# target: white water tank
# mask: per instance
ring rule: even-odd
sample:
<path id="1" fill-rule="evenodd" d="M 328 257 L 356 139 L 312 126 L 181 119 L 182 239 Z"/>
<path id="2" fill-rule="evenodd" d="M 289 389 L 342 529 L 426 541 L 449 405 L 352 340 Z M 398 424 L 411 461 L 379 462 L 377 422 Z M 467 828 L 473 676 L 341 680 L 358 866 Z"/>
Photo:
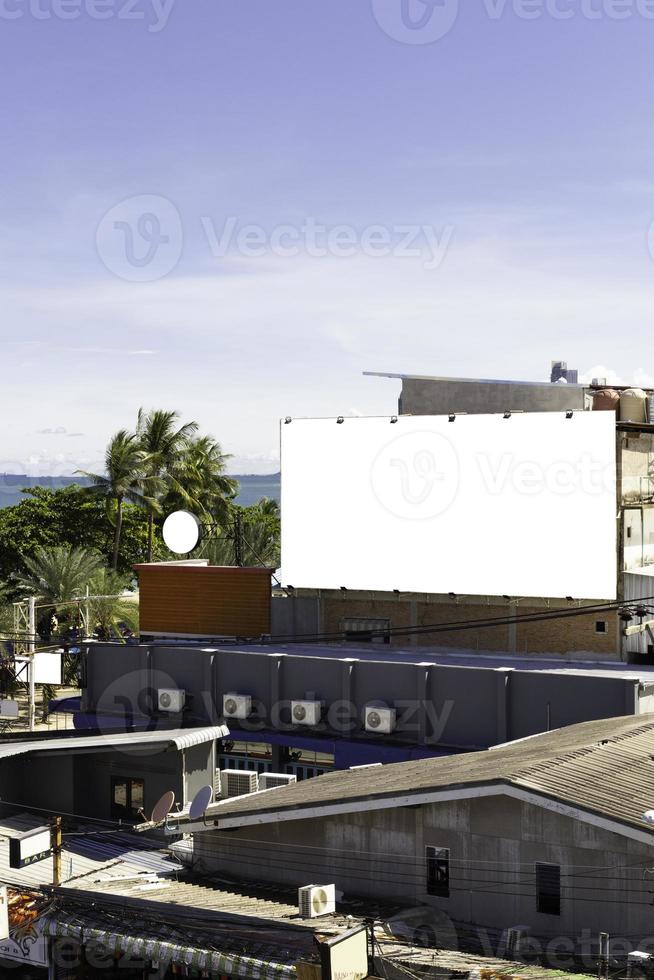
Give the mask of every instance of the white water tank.
<path id="1" fill-rule="evenodd" d="M 643 423 L 647 422 L 647 397 L 643 389 L 631 388 L 620 393 L 619 418 L 621 422 Z"/>

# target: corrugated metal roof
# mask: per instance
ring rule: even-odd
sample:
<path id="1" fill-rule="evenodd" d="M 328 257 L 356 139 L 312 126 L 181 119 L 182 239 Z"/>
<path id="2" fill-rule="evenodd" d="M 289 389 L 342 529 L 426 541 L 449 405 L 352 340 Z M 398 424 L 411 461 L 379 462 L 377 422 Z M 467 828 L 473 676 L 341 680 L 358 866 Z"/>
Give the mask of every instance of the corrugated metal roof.
<path id="1" fill-rule="evenodd" d="M 113 834 L 93 833 L 89 835 L 88 829 L 83 829 L 73 835 L 65 835 L 62 859 L 63 880 L 91 876 L 99 880 L 106 880 L 116 876 L 141 876 L 145 874 L 176 874 L 184 869 L 179 862 L 160 849 L 160 843 L 152 843 L 140 837 L 136 841 L 141 847 L 135 847 L 135 835 L 127 833 Z M 0 883 L 29 888 L 52 884 L 53 861 L 49 858 L 21 869 L 12 869 L 9 864 L 9 839 L 25 832 L 45 825 L 45 819 L 25 812 L 12 817 L 0 819 Z"/>
<path id="2" fill-rule="evenodd" d="M 305 810 L 337 805 L 347 812 L 348 804 L 369 800 L 386 799 L 391 807 L 394 798 L 465 787 L 489 785 L 511 785 L 543 795 L 579 809 L 649 832 L 653 828 L 643 820 L 643 813 L 653 807 L 654 763 L 654 714 L 583 723 L 482 752 L 414 761 L 352 771 L 336 772 L 289 786 L 218 803 L 208 809 L 204 818 L 218 820 L 267 815 L 272 822 L 276 814 L 297 811 L 297 819 L 301 819 Z"/>
<path id="3" fill-rule="evenodd" d="M 130 955 L 201 970 L 251 980 L 295 980 L 296 972 L 293 964 L 236 953 L 225 949 L 223 943 L 213 935 L 187 933 L 167 927 L 157 930 L 155 926 L 131 928 L 127 922 L 119 924 L 100 913 L 83 915 L 56 911 L 44 916 L 43 933 L 50 936 L 71 936 L 83 940 L 85 944 L 99 944 L 109 952 L 128 951 Z"/>
<path id="4" fill-rule="evenodd" d="M 97 735 L 37 740 L 15 739 L 0 742 L 0 760 L 23 754 L 40 752 L 71 751 L 94 748 L 105 751 L 115 747 L 136 746 L 154 744 L 166 744 L 171 748 L 180 750 L 228 736 L 229 730 L 225 725 L 202 728 L 195 728 L 146 731 L 118 732 Z"/>

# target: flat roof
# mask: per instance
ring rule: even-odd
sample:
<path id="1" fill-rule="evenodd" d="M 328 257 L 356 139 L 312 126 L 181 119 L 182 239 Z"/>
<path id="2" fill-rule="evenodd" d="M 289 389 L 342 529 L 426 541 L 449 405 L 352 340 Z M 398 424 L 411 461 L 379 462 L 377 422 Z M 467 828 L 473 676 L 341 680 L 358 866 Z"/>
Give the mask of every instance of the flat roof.
<path id="1" fill-rule="evenodd" d="M 589 388 L 593 385 L 567 383 L 563 384 L 549 381 L 528 381 L 457 377 L 424 375 L 409 373 L 399 373 L 385 372 L 363 371 L 363 376 L 394 379 L 399 380 L 414 380 L 463 383 L 524 386 L 554 388 Z M 607 385 L 606 387 L 616 387 Z"/>
<path id="2" fill-rule="evenodd" d="M 507 653 L 480 652 L 473 650 L 412 646 L 394 647 L 373 643 L 364 644 L 350 643 L 335 644 L 315 643 L 272 643 L 240 645 L 219 643 L 205 652 L 232 651 L 241 653 L 280 654 L 292 656 L 338 660 L 357 660 L 390 663 L 431 664 L 439 666 L 514 670 L 520 672 L 536 672 L 614 678 L 654 683 L 654 667 L 617 661 L 572 660 L 563 657 L 529 656 L 512 655 Z M 638 600 L 629 600 L 633 604 L 637 604 Z"/>

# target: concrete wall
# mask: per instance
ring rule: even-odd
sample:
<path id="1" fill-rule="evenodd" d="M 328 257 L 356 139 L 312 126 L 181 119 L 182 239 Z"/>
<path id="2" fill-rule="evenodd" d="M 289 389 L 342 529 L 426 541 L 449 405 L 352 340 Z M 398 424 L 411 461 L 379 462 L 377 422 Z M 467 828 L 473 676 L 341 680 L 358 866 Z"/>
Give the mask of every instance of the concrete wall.
<path id="1" fill-rule="evenodd" d="M 211 742 L 189 748 L 183 751 L 183 764 L 184 798 L 186 802 L 192 801 L 198 790 L 207 785 L 213 786 L 216 767 L 216 752 L 215 743 Z"/>
<path id="2" fill-rule="evenodd" d="M 251 827 L 225 833 L 209 832 L 194 835 L 194 857 L 200 868 L 294 887 L 310 883 L 333 883 L 348 895 L 369 896 L 408 907 L 423 903 L 435 909 L 434 923 L 446 924 L 450 921 L 496 930 L 521 926 L 542 937 L 579 937 L 589 929 L 595 942 L 599 931 L 610 932 L 616 950 L 620 937 L 628 937 L 637 949 L 640 939 L 654 935 L 651 913 L 651 884 L 644 873 L 654 860 L 652 848 L 534 805 L 499 796 L 463 801 Z M 535 862 L 555 863 L 561 867 L 562 900 L 560 916 L 536 911 Z M 450 848 L 450 898 L 439 898 L 427 895 L 425 847 Z"/>
<path id="3" fill-rule="evenodd" d="M 207 716 L 221 717 L 225 694 L 248 694 L 253 700 L 254 714 L 248 721 L 229 720 L 233 737 L 240 731 L 263 739 L 266 731 L 286 734 L 291 745 L 295 736 L 311 736 L 317 740 L 355 739 L 370 746 L 398 745 L 472 749 L 492 745 L 571 723 L 638 712 L 638 677 L 597 676 L 589 672 L 577 674 L 418 663 L 410 661 L 353 660 L 346 647 L 331 657 L 318 657 L 268 650 L 201 650 L 183 647 L 149 648 L 127 647 L 140 669 L 130 671 L 125 657 L 113 661 L 114 646 L 107 644 L 90 645 L 87 660 L 87 704 L 101 706 L 114 700 L 105 696 L 103 685 L 123 687 L 122 701 L 114 711 L 124 708 L 133 720 L 144 701 L 137 684 L 151 684 L 154 665 L 162 662 L 177 684 L 188 692 L 193 711 L 202 703 Z M 391 737 L 364 732 L 365 706 L 374 702 L 383 702 L 397 709 L 398 727 Z M 305 699 L 323 701 L 323 718 L 317 729 L 291 725 L 290 701 Z M 158 724 L 180 725 L 178 716 L 159 716 Z M 146 712 L 140 716 L 143 725 L 150 719 Z M 117 673 L 111 676 L 111 663 Z"/>
<path id="4" fill-rule="evenodd" d="M 271 611 L 271 631 L 273 636 L 280 637 L 304 635 L 314 635 L 320 632 L 321 613 L 320 608 L 320 600 L 318 596 L 303 597 L 281 594 L 273 596 Z"/>
<path id="5" fill-rule="evenodd" d="M 401 414 L 426 415 L 442 415 L 452 413 L 485 414 L 502 413 L 509 411 L 539 412 L 550 411 L 583 410 L 585 406 L 585 389 L 580 386 L 571 386 L 560 384 L 529 384 L 476 381 L 415 379 L 403 379 L 399 405 Z"/>
<path id="6" fill-rule="evenodd" d="M 111 779 L 115 776 L 142 778 L 144 782 L 145 813 L 150 813 L 155 804 L 166 791 L 173 790 L 177 801 L 184 801 L 184 788 L 182 754 L 178 752 L 125 751 L 76 756 L 74 760 L 75 812 L 81 815 L 111 820 Z"/>
<path id="7" fill-rule="evenodd" d="M 651 497 L 654 493 L 654 432 L 629 432 L 618 433 L 621 452 L 621 464 L 622 492 L 624 500 L 639 500 L 645 497 Z"/>
<path id="8" fill-rule="evenodd" d="M 0 782 L 3 798 L 13 803 L 45 809 L 50 812 L 73 813 L 75 809 L 73 756 L 60 754 L 55 756 L 20 756 L 0 761 Z M 17 812 L 16 807 L 8 807 L 2 811 L 9 816 L 14 816 Z M 44 815 L 44 822 L 48 821 Z"/>

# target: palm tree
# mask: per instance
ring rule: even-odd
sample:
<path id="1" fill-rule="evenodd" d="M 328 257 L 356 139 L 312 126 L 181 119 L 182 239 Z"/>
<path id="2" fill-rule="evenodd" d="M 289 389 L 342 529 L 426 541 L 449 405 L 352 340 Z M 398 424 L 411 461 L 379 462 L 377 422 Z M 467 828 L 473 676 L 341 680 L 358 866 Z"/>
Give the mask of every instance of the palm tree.
<path id="1" fill-rule="evenodd" d="M 190 439 L 197 432 L 198 426 L 195 421 L 176 427 L 180 414 L 175 411 L 153 410 L 146 414 L 141 407 L 138 414 L 136 434 L 140 447 L 145 455 L 145 464 L 142 484 L 148 512 L 148 534 L 147 561 L 151 563 L 153 555 L 153 537 L 155 516 L 162 513 L 161 501 L 171 482 L 171 474 L 183 456 Z"/>
<path id="2" fill-rule="evenodd" d="M 54 606 L 58 604 L 70 601 L 83 595 L 92 578 L 102 566 L 101 556 L 94 551 L 80 547 L 66 546 L 47 547 L 40 546 L 34 549 L 33 555 L 24 557 L 25 572 L 14 574 L 14 579 L 17 588 L 30 595 L 38 596 Z"/>
<path id="3" fill-rule="evenodd" d="M 46 547 L 38 546 L 31 556 L 24 557 L 25 572 L 15 573 L 13 577 L 17 588 L 26 594 L 40 597 L 48 610 L 47 614 L 41 617 L 40 630 L 45 636 L 49 636 L 52 628 L 53 615 L 63 607 L 63 618 L 68 618 L 66 604 L 82 596 L 93 577 L 102 566 L 102 559 L 96 552 L 80 547 L 66 546 Z"/>
<path id="4" fill-rule="evenodd" d="M 115 639 L 124 641 L 122 626 L 137 634 L 139 626 L 139 607 L 137 599 L 125 591 L 129 581 L 112 570 L 103 567 L 94 574 L 89 584 L 91 596 L 87 604 L 89 629 L 104 640 Z"/>
<path id="5" fill-rule="evenodd" d="M 230 455 L 224 454 L 219 443 L 209 435 L 191 438 L 187 442 L 184 451 L 170 470 L 170 488 L 163 503 L 167 510 L 188 509 L 199 517 L 223 524 L 228 521 L 230 513 L 230 502 L 238 493 L 238 482 L 224 474 Z"/>
<path id="6" fill-rule="evenodd" d="M 263 498 L 255 505 L 248 508 L 231 507 L 232 515 L 230 522 L 231 531 L 224 529 L 207 541 L 202 551 L 202 557 L 207 558 L 214 565 L 234 565 L 236 561 L 235 535 L 240 535 L 240 549 L 243 566 L 264 566 L 276 568 L 280 565 L 280 537 L 279 506 L 276 501 Z"/>
<path id="7" fill-rule="evenodd" d="M 91 480 L 93 485 L 88 489 L 90 493 L 103 497 L 108 502 L 114 502 L 116 509 L 112 564 L 113 571 L 117 571 L 122 527 L 123 505 L 125 501 L 142 504 L 147 502 L 146 496 L 139 488 L 142 484 L 147 461 L 147 457 L 140 444 L 136 434 L 123 429 L 119 431 L 111 438 L 105 453 L 105 474 L 100 475 L 82 471 L 77 472 Z"/>

